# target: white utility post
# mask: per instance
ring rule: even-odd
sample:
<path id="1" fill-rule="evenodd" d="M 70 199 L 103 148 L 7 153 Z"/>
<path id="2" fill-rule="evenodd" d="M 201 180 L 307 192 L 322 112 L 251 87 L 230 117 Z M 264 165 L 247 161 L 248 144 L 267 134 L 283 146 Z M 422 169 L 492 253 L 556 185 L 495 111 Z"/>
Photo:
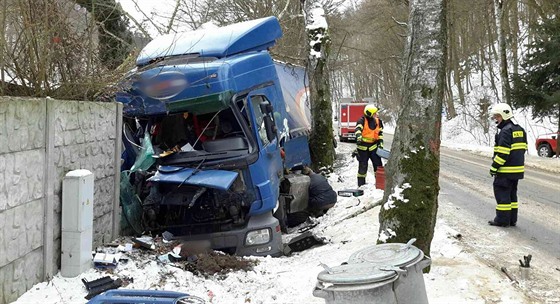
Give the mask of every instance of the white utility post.
<path id="1" fill-rule="evenodd" d="M 64 277 L 75 277 L 91 267 L 92 259 L 93 229 L 93 208 L 94 186 L 94 174 L 87 170 L 76 170 L 67 173 L 63 180 L 62 209 L 62 239 L 61 262 L 61 275 Z"/>

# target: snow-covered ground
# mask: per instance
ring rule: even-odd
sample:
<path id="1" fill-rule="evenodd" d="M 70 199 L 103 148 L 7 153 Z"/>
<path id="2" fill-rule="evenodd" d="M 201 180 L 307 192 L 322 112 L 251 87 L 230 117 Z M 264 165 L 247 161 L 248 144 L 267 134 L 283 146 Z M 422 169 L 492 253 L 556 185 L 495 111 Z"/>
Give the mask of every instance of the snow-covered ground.
<path id="1" fill-rule="evenodd" d="M 314 297 L 312 293 L 317 281 L 317 276 L 323 269 L 319 263 L 335 266 L 347 261 L 351 254 L 376 242 L 379 225 L 378 217 L 379 207 L 373 207 L 381 200 L 383 193 L 375 188 L 370 174 L 369 184 L 364 186 L 365 194 L 360 197 L 340 197 L 337 205 L 318 221 L 318 225 L 312 229 L 315 234 L 326 239 L 329 243 L 286 257 L 275 258 L 269 257 L 254 258 L 260 262 L 250 271 L 230 272 L 227 276 L 201 277 L 173 266 L 157 263 L 155 254 L 141 260 L 130 259 L 128 263 L 121 263 L 114 271 L 108 272 L 92 269 L 76 278 L 64 278 L 57 274 L 51 281 L 37 284 L 14 303 L 86 303 L 84 297 L 87 293 L 80 279 L 92 280 L 108 275 L 114 278 L 133 278 L 133 282 L 126 287 L 130 289 L 159 289 L 185 292 L 199 297 L 210 303 L 324 303 L 323 299 Z M 431 254 L 432 262 L 431 272 L 425 275 L 426 291 L 431 303 L 532 303 L 504 274 L 480 260 L 463 248 L 461 242 L 456 238 L 458 233 L 449 226 L 445 218 L 438 218 Z M 358 163 L 349 156 L 349 145 L 338 145 L 339 160 L 335 173 L 328 177 L 335 191 L 354 186 Z M 529 157 L 527 164 L 541 165 L 548 168 L 558 168 L 560 161 L 556 159 L 541 159 Z M 488 147 L 468 147 L 447 142 L 448 147 L 458 149 L 470 148 L 477 153 L 489 153 Z M 296 236 L 295 232 L 285 236 L 286 240 Z"/>

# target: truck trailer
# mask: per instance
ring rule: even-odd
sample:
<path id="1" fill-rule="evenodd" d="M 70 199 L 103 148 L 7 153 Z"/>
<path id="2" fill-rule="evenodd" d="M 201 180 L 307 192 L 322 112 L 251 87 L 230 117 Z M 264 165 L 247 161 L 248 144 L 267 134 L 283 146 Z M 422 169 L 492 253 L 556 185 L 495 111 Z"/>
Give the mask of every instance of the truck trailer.
<path id="1" fill-rule="evenodd" d="M 307 210 L 307 189 L 309 177 L 289 170 L 311 165 L 308 138 L 310 130 L 310 115 L 305 73 L 304 69 L 273 60 L 268 51 L 283 34 L 278 21 L 274 16 L 235 24 L 216 29 L 165 35 L 154 39 L 139 54 L 135 68 L 119 86 L 116 100 L 122 102 L 125 121 L 123 141 L 126 148 L 123 154 L 123 180 L 121 187 L 121 202 L 126 219 L 141 230 L 159 233 L 167 232 L 180 240 L 207 240 L 214 249 L 238 255 L 280 256 L 283 250 L 281 231 L 286 229 L 286 216 Z"/>

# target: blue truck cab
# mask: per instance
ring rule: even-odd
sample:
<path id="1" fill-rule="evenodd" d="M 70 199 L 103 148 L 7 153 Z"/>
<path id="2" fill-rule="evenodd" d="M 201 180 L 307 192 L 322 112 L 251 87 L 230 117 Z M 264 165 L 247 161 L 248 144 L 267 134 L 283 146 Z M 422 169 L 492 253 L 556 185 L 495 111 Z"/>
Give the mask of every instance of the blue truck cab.
<path id="1" fill-rule="evenodd" d="M 166 35 L 154 39 L 140 53 L 136 62 L 137 66 L 121 84 L 115 98 L 124 105 L 125 127 L 123 139 L 126 148 L 124 154 L 133 159 L 141 154 L 137 147 L 146 143 L 145 136 L 150 139 L 154 165 L 145 170 L 134 171 L 135 177 L 131 181 L 141 202 L 141 225 L 144 231 L 170 232 L 177 238 L 187 240 L 208 240 L 212 248 L 239 255 L 282 255 L 281 224 L 287 213 L 304 210 L 306 195 L 286 201 L 280 192 L 282 182 L 286 180 L 285 169 L 310 164 L 307 136 L 310 128 L 304 69 L 274 61 L 268 51 L 282 35 L 278 20 L 273 16 L 219 28 Z M 123 170 L 131 170 L 125 159 Z"/>

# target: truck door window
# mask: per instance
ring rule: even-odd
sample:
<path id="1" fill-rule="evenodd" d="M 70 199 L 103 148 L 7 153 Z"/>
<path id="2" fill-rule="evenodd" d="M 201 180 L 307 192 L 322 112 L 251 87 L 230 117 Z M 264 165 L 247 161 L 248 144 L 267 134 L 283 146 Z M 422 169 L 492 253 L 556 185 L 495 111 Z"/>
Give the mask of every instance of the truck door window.
<path id="1" fill-rule="evenodd" d="M 255 113 L 256 122 L 256 126 L 255 126 L 261 139 L 263 143 L 263 146 L 265 146 L 270 143 L 270 142 L 267 137 L 266 130 L 264 122 L 263 117 L 266 114 L 261 111 L 260 103 L 264 102 L 268 102 L 268 101 L 265 96 L 259 95 L 255 95 L 250 97 L 251 103 Z"/>

